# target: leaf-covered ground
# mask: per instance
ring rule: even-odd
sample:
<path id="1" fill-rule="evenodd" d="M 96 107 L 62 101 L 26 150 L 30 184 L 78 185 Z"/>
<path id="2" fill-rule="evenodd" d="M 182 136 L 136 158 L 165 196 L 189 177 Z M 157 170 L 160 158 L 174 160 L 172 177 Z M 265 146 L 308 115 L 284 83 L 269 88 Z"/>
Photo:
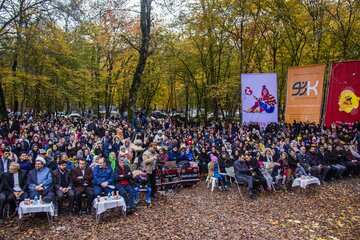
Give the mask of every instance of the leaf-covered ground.
<path id="1" fill-rule="evenodd" d="M 97 227 L 93 216 L 86 215 L 79 217 L 61 216 L 54 227 L 65 227 L 67 230 L 56 230 L 48 226 L 46 215 L 27 220 L 19 231 L 16 219 L 7 220 L 4 225 L 0 227 L 0 239 L 157 239 L 348 239 L 360 239 L 360 178 L 339 181 L 322 186 L 314 186 L 306 192 L 294 191 L 280 191 L 273 193 L 264 193 L 254 202 L 248 199 L 243 188 L 244 198 L 240 198 L 236 191 L 210 193 L 203 182 L 192 188 L 186 188 L 175 194 L 156 200 L 151 207 L 140 206 L 136 213 L 124 219 L 118 211 L 107 212 Z"/>

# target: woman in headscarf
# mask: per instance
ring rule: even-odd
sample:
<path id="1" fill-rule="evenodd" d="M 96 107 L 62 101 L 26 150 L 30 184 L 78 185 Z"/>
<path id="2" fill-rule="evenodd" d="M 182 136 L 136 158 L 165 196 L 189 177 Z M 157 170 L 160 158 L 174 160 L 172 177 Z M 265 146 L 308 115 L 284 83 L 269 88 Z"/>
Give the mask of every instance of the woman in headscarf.
<path id="1" fill-rule="evenodd" d="M 159 163 L 163 164 L 169 160 L 169 157 L 165 148 L 160 148 L 159 153 Z"/>
<path id="2" fill-rule="evenodd" d="M 209 164 L 211 160 L 209 155 L 207 154 L 206 149 L 207 148 L 203 147 L 202 146 L 200 154 L 198 156 L 199 167 L 200 175 L 202 175 L 206 176 L 206 175 L 208 171 L 208 164 Z"/>
<path id="3" fill-rule="evenodd" d="M 114 172 L 116 166 L 117 166 L 118 163 L 117 162 L 116 156 L 115 152 L 110 152 L 109 157 L 108 155 L 108 160 L 110 165 Z"/>

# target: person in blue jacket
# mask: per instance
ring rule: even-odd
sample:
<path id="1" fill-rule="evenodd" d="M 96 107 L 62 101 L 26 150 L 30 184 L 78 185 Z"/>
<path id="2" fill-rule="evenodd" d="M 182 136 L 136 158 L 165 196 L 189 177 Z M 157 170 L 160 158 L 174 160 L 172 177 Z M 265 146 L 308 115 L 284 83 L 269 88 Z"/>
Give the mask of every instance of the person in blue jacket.
<path id="1" fill-rule="evenodd" d="M 54 202 L 55 198 L 55 196 L 53 192 L 53 179 L 52 174 L 49 168 L 45 167 L 46 162 L 44 158 L 42 157 L 37 157 L 35 161 L 35 168 L 30 171 L 29 172 L 27 176 L 26 186 L 29 191 L 29 198 L 34 199 L 37 195 L 38 199 L 41 195 L 44 202 L 48 203 L 50 202 Z"/>
<path id="2" fill-rule="evenodd" d="M 115 189 L 111 187 L 114 182 L 114 173 L 111 167 L 106 164 L 105 158 L 101 157 L 98 161 L 98 166 L 96 166 L 93 170 L 93 180 L 94 188 L 93 190 L 95 199 L 98 196 L 103 192 L 107 195 L 110 191 L 110 194 Z"/>

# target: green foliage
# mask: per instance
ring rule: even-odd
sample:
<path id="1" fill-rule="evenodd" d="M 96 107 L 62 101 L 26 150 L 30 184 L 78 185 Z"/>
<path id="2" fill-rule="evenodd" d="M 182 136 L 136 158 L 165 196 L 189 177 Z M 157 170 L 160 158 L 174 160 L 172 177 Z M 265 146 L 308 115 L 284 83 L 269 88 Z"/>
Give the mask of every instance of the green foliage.
<path id="1" fill-rule="evenodd" d="M 287 69 L 290 66 L 346 60 L 360 59 L 359 37 L 360 33 L 360 1 L 350 0 L 327 1 L 323 0 L 266 0 L 200 0 L 187 3 L 188 14 L 182 15 L 173 22 L 178 25 L 170 27 L 160 19 L 154 18 L 149 49 L 150 53 L 143 75 L 136 106 L 148 110 L 155 106 L 166 109 L 176 108 L 181 109 L 198 108 L 202 114 L 214 113 L 215 117 L 219 115 L 232 116 L 239 107 L 240 74 L 247 72 L 278 72 L 280 102 L 284 104 Z M 130 88 L 138 60 L 141 37 L 139 16 L 130 14 L 124 1 L 107 1 L 103 0 L 93 6 L 91 1 L 76 1 L 54 2 L 52 9 L 45 6 L 48 2 L 33 6 L 20 14 L 14 13 L 13 21 L 10 15 L 0 18 L 0 80 L 5 94 L 6 106 L 13 108 L 17 101 L 20 105 L 20 110 L 29 107 L 36 111 L 85 111 L 90 107 L 97 111 L 101 106 L 109 110 L 114 107 L 123 111 L 128 109 Z M 14 4 L 18 1 L 8 1 Z"/>

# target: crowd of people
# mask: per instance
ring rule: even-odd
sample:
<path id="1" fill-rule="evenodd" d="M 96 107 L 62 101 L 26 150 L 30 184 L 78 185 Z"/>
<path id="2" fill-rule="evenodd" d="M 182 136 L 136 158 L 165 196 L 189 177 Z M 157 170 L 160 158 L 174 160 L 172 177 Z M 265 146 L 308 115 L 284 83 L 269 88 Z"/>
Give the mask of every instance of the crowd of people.
<path id="1" fill-rule="evenodd" d="M 360 123 L 325 126 L 308 123 L 273 123 L 261 128 L 257 123 L 244 124 L 234 121 L 212 122 L 208 124 L 200 123 L 191 123 L 187 126 L 170 120 L 152 120 L 144 114 L 137 116 L 131 124 L 123 117 L 114 117 L 107 119 L 95 119 L 91 117 L 71 119 L 49 115 L 40 117 L 15 117 L 0 123 L 0 221 L 4 221 L 4 206 L 8 203 L 10 215 L 16 214 L 17 204 L 27 198 L 40 198 L 45 202 L 54 202 L 57 214 L 65 214 L 64 201 L 68 201 L 69 214 L 81 214 L 83 197 L 86 201 L 86 213 L 91 214 L 93 199 L 101 195 L 106 195 L 118 192 L 126 200 L 127 212 L 131 214 L 138 203 L 138 196 L 141 188 L 145 188 L 146 192 L 145 202 L 151 203 L 152 199 L 157 197 L 156 178 L 158 170 L 168 161 L 174 161 L 179 164 L 185 164 L 190 161 L 197 162 L 201 176 L 205 178 L 214 177 L 218 179 L 219 191 L 226 191 L 228 187 L 228 180 L 224 175 L 230 167 L 234 169 L 235 179 L 246 184 L 250 198 L 255 199 L 256 195 L 254 191 L 257 187 L 269 190 L 291 188 L 291 183 L 296 177 L 311 175 L 319 178 L 322 183 L 334 180 L 359 176 L 360 170 Z"/>

